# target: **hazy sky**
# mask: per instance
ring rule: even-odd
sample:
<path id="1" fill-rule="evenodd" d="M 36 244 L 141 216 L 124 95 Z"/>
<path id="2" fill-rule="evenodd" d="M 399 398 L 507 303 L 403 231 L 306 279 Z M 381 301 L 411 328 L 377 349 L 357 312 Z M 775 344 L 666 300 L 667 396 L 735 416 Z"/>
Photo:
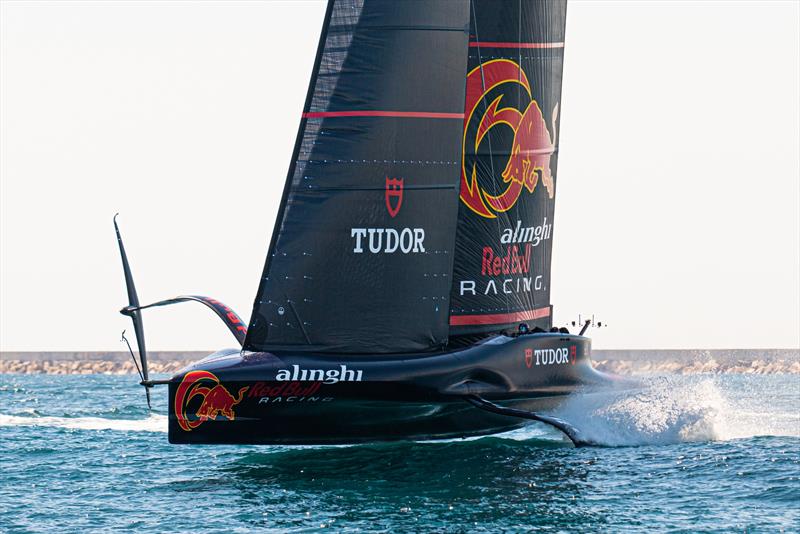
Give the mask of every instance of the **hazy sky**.
<path id="1" fill-rule="evenodd" d="M 188 293 L 215 296 L 249 318 L 295 138 L 326 3 L 322 2 L 2 2 L 0 34 L 0 350 L 123 350 L 118 335 L 130 322 L 116 311 L 127 303 L 111 219 L 117 210 L 142 302 Z M 595 348 L 740 348 L 800 346 L 800 11 L 799 2 L 572 2 L 568 11 L 552 288 L 557 324 L 591 312 L 610 326 L 593 332 Z M 222 323 L 200 304 L 185 304 L 146 312 L 148 346 L 156 350 L 213 349 L 236 345 Z"/>

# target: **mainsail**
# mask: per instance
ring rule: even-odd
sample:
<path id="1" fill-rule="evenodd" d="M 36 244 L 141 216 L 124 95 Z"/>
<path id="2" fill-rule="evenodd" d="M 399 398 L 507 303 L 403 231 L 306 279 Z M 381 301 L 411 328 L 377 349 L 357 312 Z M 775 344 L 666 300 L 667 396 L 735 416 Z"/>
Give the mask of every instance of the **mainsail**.
<path id="1" fill-rule="evenodd" d="M 449 296 L 458 205 L 458 192 L 469 22 L 469 3 L 449 0 L 331 0 L 329 6 L 285 192 L 245 342 L 244 350 L 284 349 L 345 353 L 378 353 L 423 351 L 445 346 L 448 339 Z"/>
<path id="2" fill-rule="evenodd" d="M 445 348 L 453 335 L 496 332 L 520 322 L 550 326 L 549 282 L 557 150 L 557 117 L 563 56 L 565 2 L 529 0 L 330 0 L 290 170 L 243 349 L 252 351 L 281 350 L 363 354 L 422 352 Z"/>

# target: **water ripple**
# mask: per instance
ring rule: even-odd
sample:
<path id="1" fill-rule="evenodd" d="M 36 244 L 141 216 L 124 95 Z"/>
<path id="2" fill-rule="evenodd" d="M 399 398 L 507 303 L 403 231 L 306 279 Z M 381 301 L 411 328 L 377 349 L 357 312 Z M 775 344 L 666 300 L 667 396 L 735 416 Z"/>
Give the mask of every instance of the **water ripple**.
<path id="1" fill-rule="evenodd" d="M 577 399 L 562 411 L 608 442 L 625 447 L 575 449 L 554 430 L 538 424 L 498 436 L 477 439 L 329 447 L 234 447 L 170 446 L 166 441 L 164 412 L 147 415 L 140 389 L 124 377 L 0 377 L 3 401 L 0 416 L 0 529 L 25 532 L 142 530 L 192 532 L 287 532 L 317 530 L 395 532 L 399 531 L 474 532 L 538 531 L 563 532 L 697 530 L 797 531 L 800 520 L 800 430 L 797 417 L 800 376 L 661 377 L 633 395 Z M 166 406 L 166 391 L 155 390 L 154 406 Z"/>

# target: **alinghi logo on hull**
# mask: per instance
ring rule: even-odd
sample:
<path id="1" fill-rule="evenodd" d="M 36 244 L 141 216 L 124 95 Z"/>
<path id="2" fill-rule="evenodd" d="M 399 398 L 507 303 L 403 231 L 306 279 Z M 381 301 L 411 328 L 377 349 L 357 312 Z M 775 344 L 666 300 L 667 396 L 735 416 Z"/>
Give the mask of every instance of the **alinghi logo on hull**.
<path id="1" fill-rule="evenodd" d="M 301 369 L 299 365 L 292 365 L 292 370 L 284 369 L 277 372 L 275 379 L 277 381 L 319 381 L 328 384 L 333 384 L 341 381 L 350 382 L 358 382 L 362 381 L 363 370 L 349 370 L 346 365 L 342 365 L 337 369 Z"/>

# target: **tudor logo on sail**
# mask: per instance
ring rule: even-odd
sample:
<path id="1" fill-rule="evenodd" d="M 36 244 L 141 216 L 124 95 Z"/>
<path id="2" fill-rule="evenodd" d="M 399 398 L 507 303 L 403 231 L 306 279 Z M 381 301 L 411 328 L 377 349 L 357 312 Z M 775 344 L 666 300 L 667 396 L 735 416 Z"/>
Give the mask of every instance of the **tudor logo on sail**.
<path id="1" fill-rule="evenodd" d="M 425 237 L 425 228 L 363 228 L 351 228 L 351 237 L 353 241 L 353 253 L 360 254 L 366 252 L 375 253 L 393 253 L 398 252 L 403 254 L 414 253 L 425 253 L 424 241 Z M 385 187 L 384 198 L 387 211 L 390 217 L 394 218 L 399 214 L 403 201 L 404 178 L 391 178 L 387 176 L 385 180 Z"/>
<path id="2" fill-rule="evenodd" d="M 386 177 L 385 196 L 385 202 L 388 213 L 393 218 L 395 218 L 399 212 L 402 205 L 403 197 L 403 189 L 404 179 L 395 179 Z"/>
<path id="3" fill-rule="evenodd" d="M 558 110 L 557 103 L 550 114 L 552 137 L 539 104 L 533 98 L 530 83 L 525 73 L 516 62 L 505 59 L 495 59 L 481 64 L 468 74 L 462 147 L 462 165 L 460 199 L 473 212 L 483 217 L 494 218 L 500 213 L 511 210 L 525 189 L 532 194 L 541 180 L 550 199 L 554 197 L 554 177 L 551 168 L 551 159 L 555 152 Z M 481 143 L 491 130 L 501 126 L 510 127 L 514 134 L 507 161 L 500 175 L 503 184 L 498 184 L 500 194 L 492 194 L 481 186 L 478 174 L 479 165 L 476 156 Z M 527 95 L 527 103 L 515 108 L 518 95 Z M 491 180 L 498 179 L 490 175 Z"/>

